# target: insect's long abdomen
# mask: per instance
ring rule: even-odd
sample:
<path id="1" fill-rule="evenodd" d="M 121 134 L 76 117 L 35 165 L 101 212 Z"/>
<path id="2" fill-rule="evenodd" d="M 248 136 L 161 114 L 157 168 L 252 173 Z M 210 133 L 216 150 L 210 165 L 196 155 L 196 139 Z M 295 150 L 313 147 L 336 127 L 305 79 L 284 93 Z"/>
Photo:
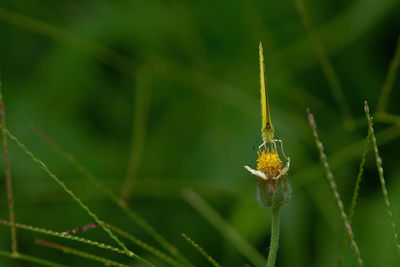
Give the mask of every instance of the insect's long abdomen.
<path id="1" fill-rule="evenodd" d="M 262 44 L 260 41 L 259 48 L 260 73 L 260 82 L 261 102 L 262 124 L 261 132 L 262 136 L 264 142 L 271 142 L 274 136 L 274 129 L 271 122 L 269 107 L 268 99 L 268 95 L 266 81 L 265 67 L 263 53 L 263 49 Z"/>

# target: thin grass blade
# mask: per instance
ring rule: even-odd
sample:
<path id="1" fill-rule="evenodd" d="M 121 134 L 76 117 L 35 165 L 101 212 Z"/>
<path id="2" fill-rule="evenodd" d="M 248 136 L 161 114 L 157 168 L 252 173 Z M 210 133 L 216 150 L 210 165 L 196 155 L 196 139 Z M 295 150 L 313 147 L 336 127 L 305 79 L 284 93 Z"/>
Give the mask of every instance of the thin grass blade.
<path id="1" fill-rule="evenodd" d="M 329 166 L 328 162 L 327 157 L 323 150 L 323 145 L 320 140 L 317 131 L 316 125 L 313 114 L 307 109 L 309 123 L 312 129 L 317 148 L 319 152 L 320 158 L 325 170 L 327 179 L 330 187 L 332 191 L 338 208 L 342 219 L 344 224 L 345 231 L 346 231 L 351 244 L 352 250 L 358 266 L 363 266 L 363 263 L 358 246 L 354 238 L 354 235 L 343 205 L 343 203 L 341 199 L 332 173 Z"/>
<path id="2" fill-rule="evenodd" d="M 150 105 L 151 89 L 149 75 L 144 67 L 138 72 L 137 79 L 137 84 L 135 93 L 134 110 L 132 125 L 131 143 L 130 154 L 127 171 L 125 177 L 121 190 L 121 199 L 127 201 L 131 198 L 132 191 L 137 179 L 137 174 L 143 153 L 146 136 L 147 121 Z"/>
<path id="3" fill-rule="evenodd" d="M 265 257 L 255 250 L 255 248 L 251 245 L 227 222 L 202 198 L 196 193 L 190 189 L 185 189 L 183 192 L 183 198 L 200 214 L 216 229 L 228 240 L 234 245 L 241 254 L 247 258 L 250 262 L 256 266 L 265 266 L 266 262 Z"/>
<path id="4" fill-rule="evenodd" d="M 384 177 L 384 173 L 382 165 L 382 159 L 379 154 L 377 143 L 373 127 L 373 117 L 370 116 L 368 104 L 366 100 L 364 106 L 365 113 L 368 123 L 368 127 L 370 135 L 370 139 L 372 144 L 375 156 L 377 169 L 378 169 L 379 177 L 382 189 L 382 191 L 387 211 L 391 225 L 394 239 L 396 245 L 399 258 L 400 260 L 400 245 L 397 231 L 396 230 L 396 226 L 394 221 L 392 212 L 385 181 Z"/>
<path id="5" fill-rule="evenodd" d="M 314 26 L 311 18 L 305 5 L 303 0 L 296 0 L 296 6 L 299 12 L 302 21 L 307 31 L 309 38 L 311 41 L 317 57 L 320 64 L 330 87 L 335 101 L 338 106 L 339 107 L 346 126 L 354 127 L 354 122 L 352 118 L 350 110 L 344 96 L 343 89 L 340 83 L 339 79 L 327 54 L 325 50 L 321 40 Z"/>
<path id="6" fill-rule="evenodd" d="M 207 259 L 207 261 L 211 263 L 214 267 L 221 267 L 221 265 L 215 260 L 200 246 L 185 234 L 183 232 L 182 234 L 183 238 L 185 238 L 189 243 L 190 244 L 202 255 L 203 255 L 203 257 Z"/>
<path id="7" fill-rule="evenodd" d="M 370 132 L 369 132 L 365 141 L 365 144 L 361 158 L 358 175 L 357 176 L 355 185 L 350 209 L 349 213 L 349 217 L 348 219 L 351 226 L 352 219 L 355 211 L 355 209 L 357 204 L 358 194 L 359 189 L 362 178 L 367 153 L 369 149 L 370 141 Z M 346 250 L 347 246 L 347 234 L 345 230 L 344 233 L 342 249 L 342 250 L 341 254 L 338 260 L 338 267 L 342 266 L 343 261 L 344 257 L 344 251 Z"/>
<path id="8" fill-rule="evenodd" d="M 9 213 L 9 218 L 11 222 L 15 223 L 14 201 L 13 197 L 12 180 L 10 168 L 8 148 L 7 141 L 6 126 L 6 122 L 5 111 L 2 92 L 2 88 L 1 77 L 0 78 L 0 112 L 1 120 L 0 120 L 2 127 L 1 134 L 2 132 L 2 140 L 4 152 L 3 152 L 5 164 L 5 170 L 6 182 L 7 194 Z M 17 253 L 18 248 L 17 241 L 16 228 L 11 226 L 11 249 L 13 253 Z"/>
<path id="9" fill-rule="evenodd" d="M 74 255 L 102 263 L 106 266 L 128 267 L 130 266 L 125 264 L 124 264 L 105 258 L 89 253 L 79 250 L 72 248 L 53 242 L 41 239 L 37 239 L 36 238 L 35 243 L 42 246 L 56 250 L 62 251 L 63 253 L 68 254 Z"/>
<path id="10" fill-rule="evenodd" d="M 66 234 L 64 233 L 51 230 L 37 227 L 29 225 L 18 223 L 11 224 L 11 222 L 4 220 L 0 220 L 0 224 L 6 226 L 10 227 L 13 225 L 17 228 L 46 235 L 72 240 L 83 243 L 100 248 L 115 252 L 119 254 L 128 255 L 126 256 L 133 257 L 129 255 L 125 252 L 125 251 L 115 247 L 99 242 L 87 239 L 73 235 Z M 154 265 L 149 265 L 152 266 Z"/>
<path id="11" fill-rule="evenodd" d="M 397 42 L 397 44 L 394 57 L 393 58 L 390 63 L 389 68 L 384 84 L 382 88 L 377 107 L 377 113 L 382 113 L 385 111 L 389 97 L 391 90 L 392 90 L 396 75 L 397 74 L 400 63 L 400 37 L 399 35 Z"/>
<path id="12" fill-rule="evenodd" d="M 144 263 L 150 266 L 154 266 L 153 265 L 139 256 L 130 251 L 125 245 L 125 244 L 121 242 L 117 236 L 112 233 L 110 229 L 106 226 L 104 222 L 98 218 L 96 214 L 91 211 L 88 206 L 83 203 L 80 198 L 79 198 L 66 186 L 64 182 L 59 179 L 55 174 L 48 169 L 46 165 L 35 156 L 32 152 L 28 150 L 24 144 L 23 144 L 14 136 L 6 129 L 1 126 L 1 128 L 5 130 L 10 139 L 14 141 L 28 156 L 30 156 L 33 161 L 40 165 L 42 169 L 44 169 L 46 173 L 62 187 L 64 191 L 68 194 L 77 202 L 80 207 L 88 213 L 88 215 L 92 217 L 102 228 L 120 247 L 124 250 L 127 255 L 136 259 L 143 263 Z"/>
<path id="13" fill-rule="evenodd" d="M 56 263 L 39 258 L 20 253 L 11 253 L 7 251 L 1 250 L 0 251 L 0 255 L 13 259 L 17 259 L 34 263 L 45 266 L 54 267 L 66 267 L 66 265 L 64 265 Z"/>
<path id="14" fill-rule="evenodd" d="M 181 263 L 177 261 L 173 258 L 169 256 L 132 235 L 126 232 L 115 226 L 108 224 L 106 224 L 112 231 L 121 236 L 131 241 L 138 246 L 153 254 L 154 255 L 172 266 L 181 267 L 185 267 Z M 62 232 L 65 234 L 74 234 L 78 232 L 87 231 L 98 227 L 99 225 L 96 223 L 92 223 L 90 224 L 89 224 L 66 231 Z"/>
<path id="15" fill-rule="evenodd" d="M 119 196 L 111 190 L 103 185 L 96 177 L 96 176 L 83 166 L 72 154 L 68 153 L 61 147 L 57 144 L 47 135 L 43 131 L 39 129 L 34 125 L 32 125 L 33 130 L 65 159 L 73 166 L 84 176 L 101 192 L 108 198 L 122 209 L 125 214 L 133 221 L 138 225 L 146 232 L 167 251 L 187 266 L 193 266 L 181 253 L 175 246 L 170 243 L 159 233 L 145 220 L 141 216 L 131 209 L 126 201 L 119 198 Z"/>
<path id="16" fill-rule="evenodd" d="M 121 72 L 127 74 L 132 74 L 133 65 L 132 61 L 119 53 L 105 46 L 80 37 L 66 30 L 32 18 L 11 11 L 4 8 L 0 8 L 0 19 L 20 28 L 25 29 L 30 32 L 36 33 L 47 37 L 59 42 L 69 45 L 74 48 L 82 51 L 87 54 Z"/>
<path id="17" fill-rule="evenodd" d="M 154 255 L 172 266 L 181 267 L 188 266 L 177 261 L 173 258 L 146 243 L 138 239 L 132 235 L 112 225 L 107 224 L 108 227 L 114 232 L 120 235 L 121 236 L 126 238 L 131 241 L 138 246 L 153 254 Z"/>

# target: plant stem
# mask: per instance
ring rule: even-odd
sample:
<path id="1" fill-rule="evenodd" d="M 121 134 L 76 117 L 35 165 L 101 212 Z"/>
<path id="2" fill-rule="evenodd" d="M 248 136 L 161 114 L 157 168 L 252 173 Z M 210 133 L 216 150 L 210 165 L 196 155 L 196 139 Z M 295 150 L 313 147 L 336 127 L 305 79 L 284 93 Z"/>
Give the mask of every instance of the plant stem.
<path id="1" fill-rule="evenodd" d="M 279 211 L 280 207 L 279 206 L 275 207 L 273 205 L 272 209 L 271 220 L 271 239 L 269 253 L 267 263 L 267 267 L 273 267 L 275 264 L 276 256 L 278 248 L 279 242 L 279 223 L 280 225 L 279 218 Z"/>
<path id="2" fill-rule="evenodd" d="M 10 168 L 9 157 L 7 142 L 6 125 L 6 121 L 4 105 L 2 91 L 2 85 L 0 80 L 0 120 L 2 127 L 2 131 L 1 129 L 3 147 L 4 153 L 3 151 L 4 156 L 5 168 L 6 183 L 7 193 L 9 212 L 9 218 L 12 223 L 16 222 L 15 221 L 14 205 L 12 185 L 12 181 Z M 11 226 L 11 243 L 12 241 L 11 247 L 13 254 L 17 254 L 17 239 L 16 230 L 15 226 Z"/>
<path id="3" fill-rule="evenodd" d="M 134 107 L 135 107 L 132 125 L 131 146 L 131 150 L 127 169 L 120 196 L 122 200 L 128 201 L 132 195 L 132 191 L 137 179 L 137 173 L 139 169 L 144 149 L 146 135 L 147 121 L 150 103 L 150 93 L 151 87 L 149 84 L 149 75 L 145 68 L 142 68 L 137 75 L 137 87 L 135 93 L 135 100 Z"/>

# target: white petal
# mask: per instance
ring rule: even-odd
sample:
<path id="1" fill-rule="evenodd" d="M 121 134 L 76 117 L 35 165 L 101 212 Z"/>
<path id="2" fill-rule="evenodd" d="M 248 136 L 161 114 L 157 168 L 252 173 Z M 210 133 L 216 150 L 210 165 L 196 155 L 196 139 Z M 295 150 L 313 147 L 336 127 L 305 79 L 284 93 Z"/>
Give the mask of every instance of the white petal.
<path id="1" fill-rule="evenodd" d="M 267 180 L 267 178 L 265 174 L 265 173 L 253 169 L 248 166 L 244 166 L 250 173 L 262 179 Z"/>
<path id="2" fill-rule="evenodd" d="M 278 176 L 272 179 L 278 179 L 282 176 L 286 174 L 289 169 L 290 165 L 290 159 L 291 158 L 287 157 L 287 163 L 285 167 L 283 168 Z"/>

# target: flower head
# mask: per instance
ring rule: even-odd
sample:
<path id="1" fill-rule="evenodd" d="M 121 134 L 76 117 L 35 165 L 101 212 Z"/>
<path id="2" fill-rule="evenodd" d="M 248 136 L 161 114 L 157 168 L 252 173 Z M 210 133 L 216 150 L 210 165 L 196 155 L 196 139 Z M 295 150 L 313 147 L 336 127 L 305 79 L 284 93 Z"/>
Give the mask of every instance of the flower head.
<path id="1" fill-rule="evenodd" d="M 266 150 L 260 151 L 257 152 L 258 156 L 257 163 L 257 170 L 252 169 L 248 166 L 244 166 L 247 170 L 257 177 L 258 187 L 258 198 L 263 206 L 267 207 L 273 205 L 282 205 L 288 202 L 290 197 L 290 190 L 289 185 L 285 177 L 290 165 L 290 157 L 285 158 L 286 160 L 286 164 L 284 168 L 282 168 L 282 162 L 276 149 L 271 149 L 267 148 Z"/>
<path id="2" fill-rule="evenodd" d="M 282 163 L 276 150 L 274 149 L 273 148 L 271 153 L 268 147 L 267 151 L 257 152 L 258 153 L 257 166 L 257 170 L 260 171 L 265 174 L 268 180 L 273 179 L 277 179 L 282 170 Z"/>

